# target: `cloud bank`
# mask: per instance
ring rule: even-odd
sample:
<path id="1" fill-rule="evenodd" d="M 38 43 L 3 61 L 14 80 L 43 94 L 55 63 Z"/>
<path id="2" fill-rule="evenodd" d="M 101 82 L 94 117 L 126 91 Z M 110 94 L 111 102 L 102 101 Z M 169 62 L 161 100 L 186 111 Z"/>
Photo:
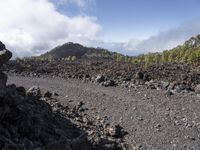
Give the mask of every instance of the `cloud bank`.
<path id="1" fill-rule="evenodd" d="M 171 30 L 161 32 L 157 35 L 151 37 L 145 40 L 139 42 L 134 40 L 123 44 L 123 49 L 129 50 L 133 52 L 133 54 L 138 54 L 150 52 L 158 52 L 163 50 L 170 49 L 180 44 L 182 44 L 191 37 L 200 34 L 200 18 L 196 18 L 196 19 L 186 22 L 182 24 L 178 27 L 170 29 Z"/>
<path id="2" fill-rule="evenodd" d="M 187 40 L 193 36 L 200 34 L 200 18 L 197 18 L 183 23 L 177 27 L 169 29 L 169 30 L 158 33 L 160 34 L 155 35 L 143 40 L 132 39 L 127 42 L 123 43 L 110 42 L 102 41 L 95 41 L 91 42 L 91 46 L 96 46 L 106 48 L 112 51 L 114 51 L 127 55 L 131 55 L 133 56 L 145 53 L 154 52 L 160 52 L 164 50 L 168 50 L 173 48 L 177 46 L 178 45 L 182 44 Z"/>
<path id="3" fill-rule="evenodd" d="M 60 44 L 70 41 L 77 42 L 85 44 L 92 39 L 96 39 L 97 35 L 101 30 L 102 26 L 98 23 L 97 18 L 89 16 L 78 16 L 70 17 L 66 15 L 60 14 L 56 9 L 53 3 L 48 0 L 1 0 L 0 3 L 1 9 L 0 18 L 0 40 L 6 44 L 8 48 L 14 52 L 15 57 L 18 56 L 36 55 L 40 54 L 49 49 Z M 83 5 L 82 0 L 77 0 L 78 5 Z"/>

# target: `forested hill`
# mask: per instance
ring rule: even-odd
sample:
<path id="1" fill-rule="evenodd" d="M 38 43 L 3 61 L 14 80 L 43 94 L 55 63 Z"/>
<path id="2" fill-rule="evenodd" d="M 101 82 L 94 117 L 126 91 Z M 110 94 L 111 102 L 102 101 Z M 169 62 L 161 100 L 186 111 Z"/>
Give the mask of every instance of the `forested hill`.
<path id="1" fill-rule="evenodd" d="M 166 50 L 160 53 L 151 53 L 144 55 L 140 55 L 132 59 L 133 62 L 136 63 L 144 62 L 146 64 L 154 63 L 167 62 L 171 62 L 186 63 L 190 63 L 195 65 L 199 65 L 200 63 L 200 34 L 195 37 L 193 37 L 188 40 L 182 45 L 180 45 L 170 50 Z"/>

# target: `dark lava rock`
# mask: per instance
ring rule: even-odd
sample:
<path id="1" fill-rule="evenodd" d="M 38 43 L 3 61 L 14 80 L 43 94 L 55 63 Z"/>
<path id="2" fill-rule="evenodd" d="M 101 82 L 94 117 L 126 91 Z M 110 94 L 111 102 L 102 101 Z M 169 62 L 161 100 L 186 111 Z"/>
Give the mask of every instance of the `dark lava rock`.
<path id="1" fill-rule="evenodd" d="M 114 126 L 110 126 L 107 128 L 107 132 L 110 136 L 118 138 L 120 138 L 124 137 L 127 133 L 127 131 L 126 133 L 120 125 L 116 125 Z"/>
<path id="2" fill-rule="evenodd" d="M 50 97 L 52 97 L 52 93 L 48 91 L 44 93 L 44 97 L 52 98 Z"/>
<path id="3" fill-rule="evenodd" d="M 0 65 L 1 67 L 3 63 L 4 64 L 9 61 L 12 56 L 12 53 L 8 50 L 6 48 L 4 44 L 0 41 Z"/>
<path id="4" fill-rule="evenodd" d="M 12 57 L 12 53 L 10 51 L 6 50 L 0 50 L 0 64 L 4 64 L 4 63 L 8 62 L 8 60 Z"/>
<path id="5" fill-rule="evenodd" d="M 105 77 L 101 75 L 98 75 L 95 80 L 97 83 L 100 83 L 105 81 Z"/>
<path id="6" fill-rule="evenodd" d="M 2 50 L 6 49 L 5 45 L 0 41 L 0 50 Z"/>
<path id="7" fill-rule="evenodd" d="M 143 76 L 143 80 L 146 81 L 150 81 L 151 79 L 150 74 L 149 76 L 146 72 Z"/>
<path id="8" fill-rule="evenodd" d="M 2 65 L 9 61 L 9 60 L 12 56 L 12 53 L 8 50 L 4 49 L 6 48 L 4 44 L 1 42 L 0 43 L 0 69 L 3 69 L 1 68 L 2 66 Z M 0 97 L 3 97 L 6 91 L 5 91 L 6 89 L 7 75 L 2 72 L 0 72 Z"/>
<path id="9" fill-rule="evenodd" d="M 166 96 L 170 96 L 173 95 L 173 92 L 169 90 L 167 90 L 166 94 L 165 92 Z"/>
<path id="10" fill-rule="evenodd" d="M 55 96 L 59 96 L 59 94 L 55 92 L 53 92 L 54 97 Z"/>
<path id="11" fill-rule="evenodd" d="M 142 72 L 138 72 L 135 74 L 135 78 L 138 79 L 143 79 L 144 75 Z"/>
<path id="12" fill-rule="evenodd" d="M 165 81 L 161 81 L 162 87 L 163 89 L 167 89 L 170 83 Z"/>
<path id="13" fill-rule="evenodd" d="M 16 88 L 17 92 L 21 93 L 19 94 L 25 97 L 26 95 L 26 91 L 24 87 L 18 87 Z"/>
<path id="14" fill-rule="evenodd" d="M 106 87 L 113 86 L 117 85 L 116 84 L 114 80 L 108 80 L 102 83 L 102 85 Z"/>
<path id="15" fill-rule="evenodd" d="M 41 97 L 41 91 L 39 87 L 35 86 L 31 87 L 27 92 L 27 94 L 28 96 Z"/>

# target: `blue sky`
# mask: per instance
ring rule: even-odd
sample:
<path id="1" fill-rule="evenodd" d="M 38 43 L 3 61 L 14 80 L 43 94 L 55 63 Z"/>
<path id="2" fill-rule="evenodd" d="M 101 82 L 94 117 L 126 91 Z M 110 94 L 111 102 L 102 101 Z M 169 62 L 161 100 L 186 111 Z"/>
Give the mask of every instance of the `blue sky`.
<path id="1" fill-rule="evenodd" d="M 13 49 L 14 53 L 14 56 L 22 56 L 38 55 L 43 53 L 58 45 L 68 42 L 74 42 L 82 44 L 86 46 L 101 47 L 105 48 L 125 54 L 135 55 L 143 53 L 162 51 L 163 50 L 172 48 L 182 43 L 189 38 L 198 34 L 200 34 L 200 0 L 1 0 L 0 3 L 1 8 L 0 19 L 0 40 L 6 44 L 8 48 Z"/>
<path id="2" fill-rule="evenodd" d="M 89 5 L 87 9 L 83 11 L 83 10 L 72 4 L 70 5 L 62 5 L 60 11 L 66 14 L 77 15 L 86 13 L 84 14 L 97 17 L 99 22 L 103 27 L 104 40 L 114 42 L 125 42 L 130 39 L 144 39 L 159 33 L 159 32 L 167 30 L 176 27 L 185 22 L 189 21 L 198 17 L 200 17 L 200 10 L 199 12 L 200 4 L 200 0 L 96 0 L 95 5 Z"/>

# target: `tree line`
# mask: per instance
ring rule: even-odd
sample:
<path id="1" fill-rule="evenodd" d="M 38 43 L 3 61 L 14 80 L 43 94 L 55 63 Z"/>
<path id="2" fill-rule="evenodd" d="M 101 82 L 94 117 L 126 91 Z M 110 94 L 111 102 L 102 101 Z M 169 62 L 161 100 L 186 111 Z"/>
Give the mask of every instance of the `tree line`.
<path id="1" fill-rule="evenodd" d="M 184 46 L 179 46 L 171 50 L 164 50 L 163 52 L 157 53 L 153 53 L 143 54 L 136 57 L 125 56 L 120 54 L 116 54 L 116 60 L 119 61 L 131 62 L 135 64 L 142 63 L 146 64 L 147 65 L 154 63 L 174 62 L 181 63 L 187 63 L 195 65 L 199 65 L 200 63 L 200 47 L 193 48 L 189 48 Z"/>

